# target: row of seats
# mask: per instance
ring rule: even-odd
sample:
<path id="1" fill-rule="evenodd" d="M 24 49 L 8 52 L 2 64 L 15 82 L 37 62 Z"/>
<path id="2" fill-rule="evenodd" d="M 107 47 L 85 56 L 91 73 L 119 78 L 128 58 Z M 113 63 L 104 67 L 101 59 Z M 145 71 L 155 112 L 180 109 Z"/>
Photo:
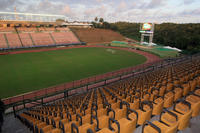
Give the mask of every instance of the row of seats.
<path id="1" fill-rule="evenodd" d="M 24 33 L 29 32 L 51 32 L 60 31 L 65 32 L 70 31 L 70 29 L 66 27 L 37 27 L 39 28 L 35 27 L 16 27 L 18 28 L 10 27 L 0 27 L 0 32 L 12 32 L 10 33 L 17 32 L 21 32 L 19 33 L 23 32 L 21 33 L 26 32 Z"/>
<path id="2" fill-rule="evenodd" d="M 0 48 L 7 48 L 8 46 L 6 41 L 5 36 L 4 34 L 0 34 Z"/>
<path id="3" fill-rule="evenodd" d="M 77 38 L 73 33 L 74 32 L 69 31 L 67 32 L 61 32 L 43 33 L 9 33 L 1 34 L 0 32 L 0 49 L 17 48 L 27 47 L 42 46 L 52 45 L 65 44 L 76 43 L 80 43 L 80 42 Z"/>
<path id="4" fill-rule="evenodd" d="M 53 32 L 55 33 L 51 33 L 53 37 L 55 40 L 56 44 L 60 44 L 71 43 L 79 43 L 79 41 L 77 37 L 71 32 Z M 66 38 L 67 35 L 68 38 Z"/>
<path id="5" fill-rule="evenodd" d="M 0 32 L 15 32 L 16 31 L 14 27 L 0 27 Z"/>
<path id="6" fill-rule="evenodd" d="M 30 28 L 24 27 L 19 27 L 15 29 L 19 32 L 35 32 L 39 30 L 35 27 L 28 27 Z"/>
<path id="7" fill-rule="evenodd" d="M 145 73 L 107 86 L 93 89 L 85 93 L 79 94 L 75 96 L 31 109 L 17 116 L 29 129 L 35 133 L 133 133 L 140 125 L 143 133 L 175 133 L 179 130 L 181 131 L 187 128 L 189 125 L 191 118 L 196 117 L 200 115 L 200 60 L 194 60 L 191 62 L 185 62 L 164 68 Z M 151 119 L 155 116 L 159 116 L 159 119 L 152 122 Z"/>

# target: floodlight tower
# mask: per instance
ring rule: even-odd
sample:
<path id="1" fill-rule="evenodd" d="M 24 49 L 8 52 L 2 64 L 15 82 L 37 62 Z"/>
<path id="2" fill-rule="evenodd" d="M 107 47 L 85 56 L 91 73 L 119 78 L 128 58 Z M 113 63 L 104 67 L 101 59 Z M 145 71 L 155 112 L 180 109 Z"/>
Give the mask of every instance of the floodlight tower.
<path id="1" fill-rule="evenodd" d="M 16 14 L 15 15 L 15 19 L 18 20 L 18 14 L 17 16 L 16 6 L 14 7 L 14 11 Z"/>

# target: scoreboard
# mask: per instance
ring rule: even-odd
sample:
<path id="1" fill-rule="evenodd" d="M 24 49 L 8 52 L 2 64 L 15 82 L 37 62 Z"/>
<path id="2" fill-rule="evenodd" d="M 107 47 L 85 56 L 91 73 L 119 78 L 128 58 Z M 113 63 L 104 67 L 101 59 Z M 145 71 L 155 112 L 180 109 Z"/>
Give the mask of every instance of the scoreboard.
<path id="1" fill-rule="evenodd" d="M 143 23 L 140 27 L 140 33 L 153 33 L 153 28 L 154 30 L 153 25 L 152 23 L 151 23 Z"/>

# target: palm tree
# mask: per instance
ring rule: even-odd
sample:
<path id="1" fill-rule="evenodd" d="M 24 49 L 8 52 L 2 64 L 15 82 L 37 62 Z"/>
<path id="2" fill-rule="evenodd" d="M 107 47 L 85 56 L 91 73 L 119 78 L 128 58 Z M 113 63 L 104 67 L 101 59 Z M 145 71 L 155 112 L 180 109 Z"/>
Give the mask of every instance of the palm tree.
<path id="1" fill-rule="evenodd" d="M 98 22 L 98 17 L 95 17 L 95 22 Z"/>

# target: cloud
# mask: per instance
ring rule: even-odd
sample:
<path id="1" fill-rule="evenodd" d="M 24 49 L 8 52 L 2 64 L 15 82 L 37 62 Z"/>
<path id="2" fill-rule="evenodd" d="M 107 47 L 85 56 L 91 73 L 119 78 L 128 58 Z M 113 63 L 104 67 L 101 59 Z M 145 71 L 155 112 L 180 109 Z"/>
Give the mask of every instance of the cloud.
<path id="1" fill-rule="evenodd" d="M 48 14 L 58 14 L 67 16 L 71 20 L 79 20 L 92 21 L 96 16 L 105 18 L 103 19 L 110 22 L 119 21 L 126 21 L 139 22 L 154 21 L 159 22 L 170 21 L 179 22 L 177 21 L 184 22 L 200 22 L 196 20 L 199 18 L 200 10 L 198 6 L 200 2 L 199 0 L 183 0 L 179 1 L 169 0 L 72 0 L 27 0 L 0 0 L 0 11 L 6 11 L 13 12 L 16 5 L 18 12 L 37 13 Z"/>
<path id="2" fill-rule="evenodd" d="M 149 8 L 155 8 L 160 7 L 165 5 L 166 1 L 167 0 L 151 0 L 147 5 L 146 7 Z"/>
<path id="3" fill-rule="evenodd" d="M 104 1 L 105 0 L 95 0 L 99 3 L 100 3 Z"/>
<path id="4" fill-rule="evenodd" d="M 123 1 L 121 2 L 120 3 L 118 7 L 119 8 L 123 9 L 127 7 L 126 3 Z"/>
<path id="5" fill-rule="evenodd" d="M 196 8 L 198 9 L 189 10 L 185 10 L 179 13 L 179 15 L 183 15 L 192 16 L 200 16 L 200 8 Z"/>
<path id="6" fill-rule="evenodd" d="M 65 6 L 62 11 L 64 15 L 65 14 L 70 14 L 71 13 L 71 9 L 69 5 L 65 5 Z"/>
<path id="7" fill-rule="evenodd" d="M 36 13 L 51 14 L 61 14 L 63 9 L 65 6 L 63 4 L 54 2 L 48 0 L 44 0 L 36 3 L 34 2 L 33 1 L 28 4 L 25 7 L 24 5 L 24 9 L 19 9 L 22 11 L 20 12 Z M 34 3 L 34 7 L 33 5 Z"/>
<path id="8" fill-rule="evenodd" d="M 115 8 L 115 12 L 122 12 L 126 10 L 127 9 L 127 5 L 126 2 L 122 1 L 118 4 L 118 5 L 116 9 Z"/>
<path id="9" fill-rule="evenodd" d="M 136 0 L 132 2 L 132 8 L 137 9 L 142 9 L 140 10 L 145 9 L 152 9 L 161 7 L 165 6 L 167 2 L 165 1 L 167 0 L 152 0 L 148 1 L 144 0 L 137 1 L 139 0 Z"/>
<path id="10" fill-rule="evenodd" d="M 23 3 L 23 2 L 19 0 L 0 0 L 0 10 L 3 11 L 14 11 L 14 7 L 16 6 L 17 7 L 24 4 Z"/>
<path id="11" fill-rule="evenodd" d="M 186 5 L 191 4 L 195 2 L 195 0 L 185 0 L 182 2 Z"/>
<path id="12" fill-rule="evenodd" d="M 93 20 L 96 16 L 99 17 L 101 17 L 106 18 L 108 9 L 107 8 L 105 5 L 99 5 L 101 6 L 92 7 L 94 8 L 89 8 L 84 11 L 84 17 L 90 19 L 88 20 Z"/>

